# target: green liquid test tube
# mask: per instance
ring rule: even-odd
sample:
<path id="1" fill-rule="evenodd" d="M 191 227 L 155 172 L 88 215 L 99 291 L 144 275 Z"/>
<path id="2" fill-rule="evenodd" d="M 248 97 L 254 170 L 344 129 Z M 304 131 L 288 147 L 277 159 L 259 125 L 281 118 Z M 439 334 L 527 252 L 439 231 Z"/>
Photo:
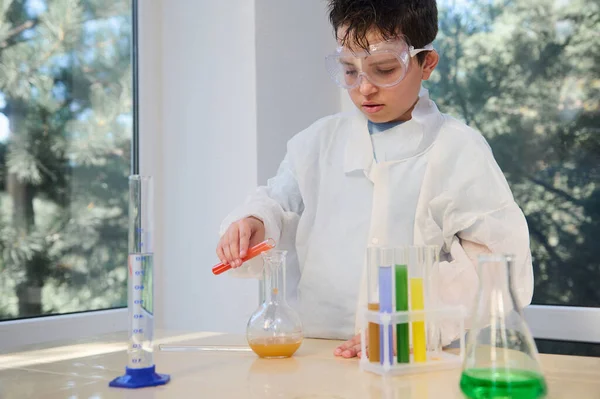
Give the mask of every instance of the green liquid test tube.
<path id="1" fill-rule="evenodd" d="M 396 311 L 408 311 L 408 273 L 407 266 L 396 264 L 395 267 L 395 283 Z M 396 326 L 397 350 L 397 355 L 398 363 L 410 363 L 409 335 L 409 323 L 403 323 Z"/>

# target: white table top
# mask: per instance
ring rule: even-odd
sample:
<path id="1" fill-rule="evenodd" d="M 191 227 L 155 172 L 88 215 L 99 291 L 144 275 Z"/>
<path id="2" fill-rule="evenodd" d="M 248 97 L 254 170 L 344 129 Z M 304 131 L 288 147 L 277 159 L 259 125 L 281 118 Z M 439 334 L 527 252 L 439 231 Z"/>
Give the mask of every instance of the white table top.
<path id="1" fill-rule="evenodd" d="M 57 344 L 50 347 L 31 347 L 19 352 L 0 356 L 0 398 L 6 399 L 45 398 L 49 399 L 112 398 L 236 398 L 351 399 L 355 398 L 452 399 L 463 398 L 458 385 L 461 369 L 395 377 L 383 377 L 359 370 L 358 359 L 341 359 L 333 356 L 333 350 L 339 342 L 324 340 L 306 340 L 293 358 L 272 360 L 260 359 L 252 353 L 231 353 L 197 352 L 177 353 L 156 351 L 154 356 L 157 372 L 170 374 L 171 380 L 166 386 L 133 390 L 108 387 L 109 381 L 123 374 L 127 359 L 125 334 L 119 334 L 93 340 Z M 547 355 L 541 355 L 542 367 L 549 386 L 549 398 L 588 399 L 600 399 L 600 358 Z M 210 333 L 178 334 L 161 332 L 155 343 L 176 343 L 214 345 L 245 345 L 244 336 Z"/>

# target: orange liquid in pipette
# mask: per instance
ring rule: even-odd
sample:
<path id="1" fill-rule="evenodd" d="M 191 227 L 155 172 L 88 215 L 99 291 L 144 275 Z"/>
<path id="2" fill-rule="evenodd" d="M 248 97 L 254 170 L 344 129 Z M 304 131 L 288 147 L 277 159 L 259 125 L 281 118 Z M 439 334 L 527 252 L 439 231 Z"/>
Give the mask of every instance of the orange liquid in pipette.
<path id="1" fill-rule="evenodd" d="M 298 340 L 297 338 L 260 338 L 251 341 L 249 344 L 250 348 L 261 358 L 282 358 L 291 357 L 298 349 L 301 345 L 302 339 Z"/>
<path id="2" fill-rule="evenodd" d="M 271 239 L 268 239 L 250 248 L 247 253 L 245 257 L 242 258 L 242 261 L 245 262 L 259 255 L 263 252 L 267 251 L 275 247 L 275 241 Z M 218 275 L 232 268 L 230 264 L 219 263 L 212 268 L 213 274 Z"/>

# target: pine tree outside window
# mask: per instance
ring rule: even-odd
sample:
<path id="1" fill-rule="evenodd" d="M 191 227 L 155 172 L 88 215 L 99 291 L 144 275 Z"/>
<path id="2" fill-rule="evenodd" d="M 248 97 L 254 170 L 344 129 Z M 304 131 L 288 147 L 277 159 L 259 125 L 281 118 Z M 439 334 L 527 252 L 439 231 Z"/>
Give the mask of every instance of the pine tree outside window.
<path id="1" fill-rule="evenodd" d="M 132 82 L 132 5 L 130 0 L 0 0 L 0 321 L 122 307 L 127 304 L 127 175 L 131 175 L 134 109 Z"/>

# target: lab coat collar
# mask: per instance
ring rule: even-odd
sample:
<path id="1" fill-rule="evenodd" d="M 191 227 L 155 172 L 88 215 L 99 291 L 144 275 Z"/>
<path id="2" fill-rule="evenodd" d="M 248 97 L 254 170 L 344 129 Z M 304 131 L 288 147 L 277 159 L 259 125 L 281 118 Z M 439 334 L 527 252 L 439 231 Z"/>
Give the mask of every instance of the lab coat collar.
<path id="1" fill-rule="evenodd" d="M 373 162 L 373 149 L 371 139 L 368 130 L 367 119 L 362 113 L 358 112 L 352 124 L 352 128 L 349 134 L 345 149 L 344 162 L 344 172 L 349 173 L 356 170 L 360 170 L 369 171 Z M 421 153 L 429 148 L 436 138 L 443 121 L 443 117 L 434 102 L 430 100 L 428 90 L 422 87 L 419 95 L 419 99 L 413 111 L 411 120 L 397 126 L 392 129 L 415 128 L 421 129 L 423 133 L 423 137 L 414 155 Z"/>

